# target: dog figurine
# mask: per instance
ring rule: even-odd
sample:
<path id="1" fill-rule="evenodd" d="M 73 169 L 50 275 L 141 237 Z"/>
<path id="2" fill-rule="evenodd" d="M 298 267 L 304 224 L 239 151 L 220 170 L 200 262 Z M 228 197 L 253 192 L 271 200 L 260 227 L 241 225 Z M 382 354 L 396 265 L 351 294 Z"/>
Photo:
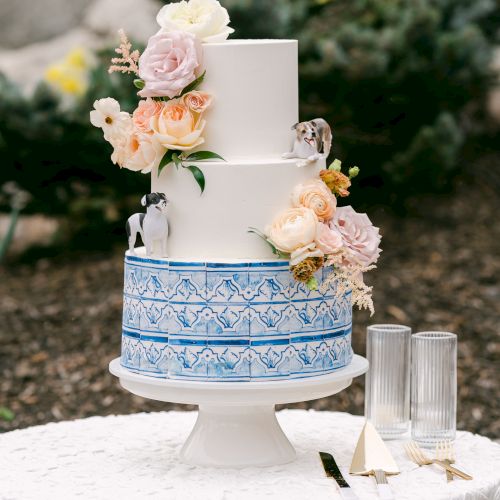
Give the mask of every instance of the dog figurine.
<path id="1" fill-rule="evenodd" d="M 331 129 L 327 122 L 322 118 L 318 118 L 311 121 L 296 123 L 291 129 L 296 131 L 296 139 L 295 139 L 292 152 L 283 154 L 282 157 L 286 159 L 295 158 L 303 159 L 297 163 L 297 166 L 302 167 L 323 158 L 327 158 L 330 152 L 332 143 L 332 134 Z"/>
<path id="2" fill-rule="evenodd" d="M 146 252 L 147 256 L 152 256 L 158 248 L 161 257 L 167 257 L 167 242 L 169 230 L 168 221 L 166 215 L 169 202 L 164 193 L 155 192 L 143 196 L 141 200 L 141 205 L 147 208 L 146 213 L 135 213 L 127 220 L 126 227 L 130 254 L 135 255 L 135 246 L 137 235 L 139 233 L 146 248 Z"/>

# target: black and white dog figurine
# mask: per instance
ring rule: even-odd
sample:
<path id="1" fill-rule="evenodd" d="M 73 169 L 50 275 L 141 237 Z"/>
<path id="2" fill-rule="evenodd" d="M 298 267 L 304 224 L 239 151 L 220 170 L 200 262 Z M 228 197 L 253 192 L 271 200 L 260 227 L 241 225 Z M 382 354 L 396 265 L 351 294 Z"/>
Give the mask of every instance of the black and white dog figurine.
<path id="1" fill-rule="evenodd" d="M 287 159 L 294 158 L 303 159 L 296 164 L 300 167 L 305 166 L 322 158 L 327 158 L 330 152 L 332 143 L 332 134 L 331 129 L 327 122 L 322 118 L 318 118 L 311 121 L 297 123 L 291 128 L 297 132 L 292 152 L 283 154 L 283 158 Z"/>
<path id="2" fill-rule="evenodd" d="M 165 194 L 156 192 L 145 195 L 141 200 L 141 204 L 147 208 L 146 214 L 142 213 L 133 214 L 128 220 L 126 224 L 126 228 L 130 253 L 135 256 L 135 245 L 138 232 L 146 248 L 146 252 L 147 256 L 151 256 L 158 250 L 161 257 L 167 257 L 167 242 L 169 230 L 168 220 L 166 216 L 167 212 L 168 201 Z"/>

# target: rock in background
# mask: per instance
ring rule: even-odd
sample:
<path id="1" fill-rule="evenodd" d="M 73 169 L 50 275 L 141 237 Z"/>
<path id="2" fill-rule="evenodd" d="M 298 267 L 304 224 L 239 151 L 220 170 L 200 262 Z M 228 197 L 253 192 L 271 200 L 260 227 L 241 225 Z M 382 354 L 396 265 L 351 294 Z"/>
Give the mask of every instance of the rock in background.
<path id="1" fill-rule="evenodd" d="M 30 93 L 43 77 L 44 70 L 51 64 L 60 59 L 72 49 L 84 47 L 91 50 L 116 43 L 118 29 L 123 27 L 131 39 L 144 43 L 158 28 L 155 18 L 160 6 L 156 0 L 36 0 L 36 2 L 29 0 L 0 0 L 0 71 L 16 83 L 24 93 Z"/>

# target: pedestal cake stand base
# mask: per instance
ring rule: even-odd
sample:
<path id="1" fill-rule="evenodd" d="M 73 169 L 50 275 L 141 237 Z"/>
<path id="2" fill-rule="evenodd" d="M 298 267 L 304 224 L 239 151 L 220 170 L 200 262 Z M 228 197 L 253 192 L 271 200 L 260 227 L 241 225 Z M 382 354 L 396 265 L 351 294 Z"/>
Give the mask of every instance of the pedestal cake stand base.
<path id="1" fill-rule="evenodd" d="M 135 395 L 159 401 L 199 405 L 199 411 L 196 423 L 180 453 L 180 458 L 184 463 L 206 466 L 240 468 L 251 466 L 269 466 L 287 463 L 295 460 L 295 451 L 276 419 L 275 405 L 318 399 L 338 393 L 350 385 L 353 378 L 367 372 L 368 360 L 356 354 L 349 365 L 330 374 L 311 378 L 261 382 L 201 382 L 152 378 L 133 373 L 122 367 L 118 357 L 109 364 L 110 372 L 119 378 L 121 386 Z"/>

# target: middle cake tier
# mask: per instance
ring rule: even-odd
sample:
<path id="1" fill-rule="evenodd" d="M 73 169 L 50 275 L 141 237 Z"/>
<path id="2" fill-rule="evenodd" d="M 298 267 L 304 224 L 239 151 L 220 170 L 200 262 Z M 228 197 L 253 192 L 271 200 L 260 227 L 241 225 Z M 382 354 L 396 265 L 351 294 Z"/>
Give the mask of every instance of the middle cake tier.
<path id="1" fill-rule="evenodd" d="M 152 177 L 152 191 L 165 193 L 170 202 L 168 216 L 170 231 L 168 242 L 168 254 L 170 258 L 202 260 L 207 259 L 263 259 L 272 258 L 272 254 L 267 244 L 254 234 L 247 232 L 250 227 L 264 231 L 278 213 L 290 206 L 290 197 L 294 187 L 315 177 L 325 166 L 325 161 L 321 160 L 303 167 L 297 167 L 297 160 L 268 159 L 231 162 L 200 162 L 195 164 L 203 170 L 206 181 L 205 190 L 202 195 L 190 171 L 181 168 L 177 170 L 172 164 L 164 168 L 159 177 L 154 173 Z"/>

